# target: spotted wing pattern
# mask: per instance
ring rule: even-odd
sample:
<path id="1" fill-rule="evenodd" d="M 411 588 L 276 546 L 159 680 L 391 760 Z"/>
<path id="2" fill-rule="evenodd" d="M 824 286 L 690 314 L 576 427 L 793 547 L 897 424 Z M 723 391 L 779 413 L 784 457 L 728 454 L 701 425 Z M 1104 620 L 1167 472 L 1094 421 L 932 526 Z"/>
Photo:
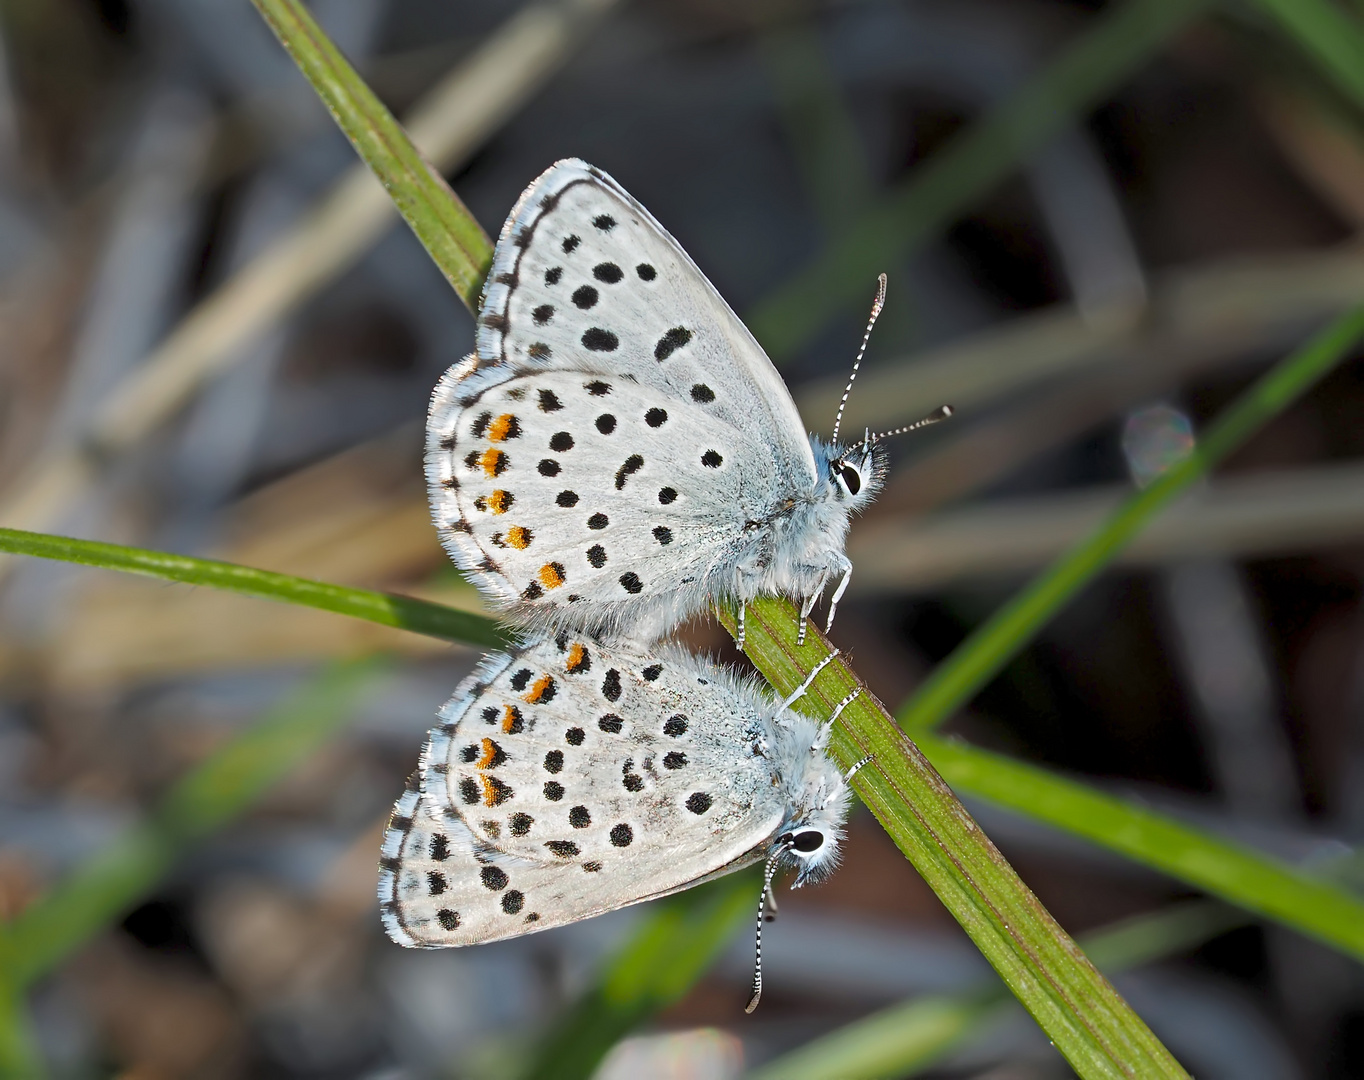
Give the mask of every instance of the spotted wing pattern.
<path id="1" fill-rule="evenodd" d="M 801 419 L 784 382 L 752 335 L 682 248 L 649 213 L 608 175 L 578 159 L 557 162 L 531 184 L 519 199 L 501 233 L 482 302 L 476 342 L 480 366 L 507 366 L 518 371 L 552 368 L 611 371 L 685 401 L 701 386 L 717 395 L 710 408 L 717 416 L 742 429 L 760 428 L 785 465 L 813 476 L 814 460 Z"/>
<path id="2" fill-rule="evenodd" d="M 693 262 L 650 215 L 604 173 L 572 159 L 547 170 L 522 196 L 502 232 L 481 310 L 475 355 L 448 371 L 434 393 L 428 428 L 426 467 L 435 521 L 454 560 L 507 615 L 524 624 L 630 630 L 645 639 L 669 628 L 727 589 L 741 552 L 752 537 L 745 523 L 766 521 L 809 495 L 816 482 L 813 452 L 789 393 L 765 354 Z"/>
<path id="3" fill-rule="evenodd" d="M 423 755 L 421 768 L 396 806 L 382 847 L 380 906 L 389 934 L 402 944 L 433 946 L 474 944 L 550 928 L 681 889 L 761 858 L 787 813 L 771 763 L 762 755 L 761 736 L 776 707 L 752 685 L 670 646 L 647 654 L 561 636 L 540 641 L 516 654 L 492 657 L 444 709 Z"/>
<path id="4" fill-rule="evenodd" d="M 668 399 L 658 390 L 615 376 L 551 372 L 521 376 L 487 387 L 463 409 L 442 414 L 449 427 L 432 428 L 442 450 L 429 460 L 433 505 L 442 538 L 455 561 L 489 595 L 524 621 L 563 615 L 574 625 L 598 627 L 641 622 L 652 610 L 657 627 L 672 626 L 721 588 L 711 579 L 736 562 L 747 539 L 745 523 L 772 515 L 777 464 L 765 443 L 750 439 L 709 412 L 708 404 Z"/>

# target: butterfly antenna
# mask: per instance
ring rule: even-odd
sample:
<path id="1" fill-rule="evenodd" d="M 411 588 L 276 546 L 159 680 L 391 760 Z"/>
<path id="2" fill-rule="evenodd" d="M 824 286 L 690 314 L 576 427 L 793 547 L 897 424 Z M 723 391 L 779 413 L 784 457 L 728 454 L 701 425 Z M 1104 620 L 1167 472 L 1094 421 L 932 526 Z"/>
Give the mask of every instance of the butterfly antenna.
<path id="1" fill-rule="evenodd" d="M 764 881 L 759 903 L 755 939 L 755 969 L 751 997 L 745 1008 L 746 1014 L 752 1014 L 759 1004 L 763 985 L 762 978 L 761 944 L 762 930 L 766 914 L 767 900 L 771 890 L 771 884 L 777 869 L 778 860 L 790 849 L 791 844 L 784 844 L 775 851 L 767 861 L 764 872 Z"/>
<path id="2" fill-rule="evenodd" d="M 840 463 L 860 447 L 871 444 L 892 436 L 912 432 L 936 424 L 948 419 L 954 415 L 954 408 L 947 404 L 940 406 L 931 413 L 917 421 L 909 425 L 875 434 L 869 434 L 862 440 L 851 445 L 839 458 Z"/>
<path id="3" fill-rule="evenodd" d="M 831 443 L 837 444 L 841 421 L 851 390 L 859 371 L 861 361 L 865 353 L 873 327 L 884 305 L 886 296 L 887 278 L 886 273 L 881 273 L 878 278 L 878 285 L 867 326 L 846 387 L 838 408 Z"/>

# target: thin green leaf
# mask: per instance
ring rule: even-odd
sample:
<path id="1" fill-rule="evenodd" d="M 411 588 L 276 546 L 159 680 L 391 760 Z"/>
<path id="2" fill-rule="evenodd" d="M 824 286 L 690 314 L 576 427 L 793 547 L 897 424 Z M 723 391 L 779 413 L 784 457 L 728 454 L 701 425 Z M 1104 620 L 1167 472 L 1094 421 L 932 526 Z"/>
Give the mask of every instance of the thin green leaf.
<path id="1" fill-rule="evenodd" d="M 1121 798 L 964 743 L 921 732 L 915 740 L 945 780 L 961 793 L 977 796 L 1117 852 L 1240 907 L 1272 919 L 1364 960 L 1364 902 L 1338 886 Z"/>
<path id="2" fill-rule="evenodd" d="M 899 189 L 868 208 L 836 242 L 747 313 L 747 325 L 775 358 L 789 357 L 841 308 L 865 302 L 865 294 L 877 273 L 900 262 L 912 249 L 928 241 L 987 193 L 1050 138 L 1096 105 L 1143 64 L 1175 33 L 1207 8 L 1209 0 L 1126 0 L 1105 10 L 1060 56 L 1031 81 L 999 103 L 919 166 Z"/>
<path id="3" fill-rule="evenodd" d="M 34 1038 L 23 993 L 13 986 L 7 970 L 0 979 L 0 1078 L 19 1080 L 37 1080 L 46 1075 Z"/>
<path id="4" fill-rule="evenodd" d="M 1081 1077 L 1187 1077 L 1185 1071 L 1042 906 L 920 752 L 870 693 L 863 693 L 844 710 L 829 751 L 843 765 L 871 758 L 852 781 L 856 792 L 1065 1058 Z M 830 648 L 816 632 L 802 646 L 796 646 L 798 622 L 794 608 L 785 599 L 761 598 L 748 606 L 746 654 L 780 693 L 790 693 Z M 824 670 L 803 700 L 802 711 L 814 716 L 824 715 L 861 683 L 837 660 Z M 732 629 L 732 615 L 721 614 Z"/>
<path id="5" fill-rule="evenodd" d="M 527 1080 L 585 1080 L 617 1041 L 659 1010 L 680 999 L 706 971 L 735 932 L 752 918 L 762 880 L 753 870 L 729 876 L 651 905 L 642 925 L 635 930 L 589 988 L 561 1018 L 540 1045 L 526 1074 Z"/>
<path id="6" fill-rule="evenodd" d="M 941 663 L 897 713 L 903 729 L 915 736 L 941 722 L 993 678 L 1031 639 L 1063 605 L 1100 572 L 1156 514 L 1242 444 L 1267 421 L 1305 393 L 1341 361 L 1364 336 L 1364 306 L 1337 318 L 1305 345 L 1273 367 L 1215 419 L 1191 455 L 1165 472 L 1150 486 L 1134 494 L 1106 522 L 1039 575 Z"/>
<path id="7" fill-rule="evenodd" d="M 421 155 L 399 123 L 365 83 L 298 0 L 252 0 L 360 156 L 380 179 L 395 205 L 469 310 L 476 311 L 481 287 L 492 258 L 492 245 L 487 235 L 437 171 Z"/>
<path id="8" fill-rule="evenodd" d="M 239 815 L 265 791 L 323 743 L 352 715 L 360 695 L 383 666 L 371 658 L 335 665 L 269 711 L 253 728 L 238 736 L 177 782 L 146 822 L 131 828 L 5 927 L 1 941 L 6 975 L 14 986 L 23 986 L 44 974 L 148 894 L 189 846 Z"/>
<path id="9" fill-rule="evenodd" d="M 830 1033 L 772 1061 L 750 1074 L 749 1080 L 879 1080 L 914 1075 L 935 1064 L 990 1023 L 1007 1015 L 1013 1005 L 1001 986 L 950 994 L 924 995 L 890 1007 Z M 1086 953 L 1104 972 L 1115 973 L 1182 952 L 1246 921 L 1244 915 L 1221 905 L 1195 901 L 1127 920 L 1079 939 Z"/>
<path id="10" fill-rule="evenodd" d="M 1320 71 L 1341 91 L 1364 109 L 1364 27 L 1339 6 L 1322 0 L 1252 0 L 1255 4 L 1279 25 L 1316 63 Z"/>
<path id="11" fill-rule="evenodd" d="M 491 619 L 415 598 L 330 584 L 225 562 L 0 527 L 0 552 L 28 555 L 232 591 L 246 595 L 321 609 L 421 634 L 472 645 L 506 648 L 508 638 Z"/>

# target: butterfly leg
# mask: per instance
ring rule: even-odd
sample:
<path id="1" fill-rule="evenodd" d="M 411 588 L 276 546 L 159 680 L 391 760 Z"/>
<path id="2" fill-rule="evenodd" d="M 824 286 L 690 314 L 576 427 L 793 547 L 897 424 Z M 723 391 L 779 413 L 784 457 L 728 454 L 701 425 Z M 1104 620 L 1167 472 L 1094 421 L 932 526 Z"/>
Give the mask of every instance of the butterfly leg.
<path id="1" fill-rule="evenodd" d="M 860 695 L 862 687 L 858 687 L 843 698 L 835 707 L 833 712 L 827 720 L 822 724 L 811 748 L 812 752 L 822 750 L 827 746 L 833 725 L 846 707 Z"/>
<path id="2" fill-rule="evenodd" d="M 784 714 L 794 702 L 803 696 L 809 689 L 815 679 L 821 671 L 839 655 L 839 649 L 834 649 L 814 667 L 802 683 L 788 698 L 784 700 L 778 711 L 778 716 Z"/>
<path id="3" fill-rule="evenodd" d="M 837 606 L 849 584 L 852 568 L 851 562 L 845 560 L 845 564 L 842 578 L 831 600 L 828 618 L 826 625 L 826 633 L 831 631 Z"/>
<path id="4" fill-rule="evenodd" d="M 815 589 L 805 600 L 800 611 L 797 646 L 803 646 L 806 638 L 808 617 L 818 597 L 823 592 L 823 579 Z"/>
<path id="5" fill-rule="evenodd" d="M 746 604 L 741 601 L 738 608 L 737 616 L 736 645 L 739 650 L 743 651 L 745 645 L 746 633 L 745 617 L 746 609 Z"/>

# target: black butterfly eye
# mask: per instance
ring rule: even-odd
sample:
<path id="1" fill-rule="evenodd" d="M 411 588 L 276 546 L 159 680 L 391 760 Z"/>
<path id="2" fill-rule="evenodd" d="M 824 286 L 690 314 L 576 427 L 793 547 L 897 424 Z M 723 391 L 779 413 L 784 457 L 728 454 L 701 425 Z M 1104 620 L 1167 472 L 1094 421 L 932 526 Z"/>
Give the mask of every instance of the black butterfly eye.
<path id="1" fill-rule="evenodd" d="M 859 493 L 861 485 L 861 475 L 855 468 L 849 465 L 842 465 L 839 469 L 839 474 L 846 489 L 850 495 L 855 496 Z"/>
<path id="2" fill-rule="evenodd" d="M 818 850 L 824 844 L 824 836 L 821 832 L 814 830 L 805 830 L 796 835 L 792 844 L 795 850 L 806 853 Z"/>

